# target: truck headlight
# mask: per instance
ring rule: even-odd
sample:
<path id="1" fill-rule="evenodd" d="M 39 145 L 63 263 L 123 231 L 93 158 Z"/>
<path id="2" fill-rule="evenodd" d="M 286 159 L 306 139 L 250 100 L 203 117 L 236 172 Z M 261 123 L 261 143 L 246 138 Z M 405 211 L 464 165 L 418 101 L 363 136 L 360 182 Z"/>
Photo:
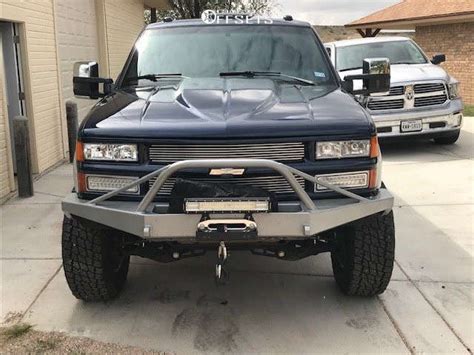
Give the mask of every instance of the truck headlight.
<path id="1" fill-rule="evenodd" d="M 371 143 L 368 139 L 366 140 L 335 141 L 321 142 L 317 142 L 316 147 L 316 159 L 335 159 L 355 157 L 369 157 L 371 150 Z"/>
<path id="2" fill-rule="evenodd" d="M 451 100 L 455 99 L 460 98 L 460 90 L 459 83 L 450 83 L 452 84 L 448 84 L 449 95 Z"/>
<path id="3" fill-rule="evenodd" d="M 125 144 L 105 144 L 87 143 L 83 144 L 84 159 L 87 160 L 110 161 L 118 161 L 133 162 L 138 161 L 138 152 L 137 145 Z"/>
<path id="4" fill-rule="evenodd" d="M 369 187 L 369 171 L 362 171 L 360 172 L 355 172 L 334 174 L 316 175 L 319 180 L 341 188 L 351 189 L 358 188 L 365 188 Z M 329 189 L 320 184 L 315 184 L 315 191 L 324 191 Z"/>

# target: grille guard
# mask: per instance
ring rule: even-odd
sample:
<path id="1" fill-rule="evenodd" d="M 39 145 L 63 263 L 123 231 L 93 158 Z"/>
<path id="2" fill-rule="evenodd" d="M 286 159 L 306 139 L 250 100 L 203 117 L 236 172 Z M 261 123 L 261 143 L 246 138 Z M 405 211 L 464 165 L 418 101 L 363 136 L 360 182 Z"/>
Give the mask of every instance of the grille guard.
<path id="1" fill-rule="evenodd" d="M 161 168 L 119 189 L 110 192 L 90 201 L 80 200 L 75 193 L 67 196 L 62 205 L 63 211 L 68 215 L 73 215 L 105 225 L 143 238 L 165 240 L 195 238 L 197 226 L 201 219 L 201 215 L 153 213 L 153 201 L 163 185 L 172 175 L 183 169 L 202 168 L 265 168 L 273 170 L 285 178 L 298 197 L 302 209 L 298 212 L 285 212 L 255 213 L 253 217 L 258 227 L 258 239 L 279 238 L 306 238 L 347 223 L 377 213 L 391 210 L 393 206 L 393 196 L 383 187 L 376 196 L 366 198 L 328 183 L 284 164 L 275 161 L 263 159 L 218 159 L 214 160 L 187 160 L 174 163 Z M 295 175 L 343 195 L 343 199 L 313 201 L 296 179 Z M 140 203 L 108 200 L 133 187 L 146 182 L 156 177 L 156 180 Z M 235 215 L 225 214 L 218 217 L 227 218 L 240 218 Z"/>

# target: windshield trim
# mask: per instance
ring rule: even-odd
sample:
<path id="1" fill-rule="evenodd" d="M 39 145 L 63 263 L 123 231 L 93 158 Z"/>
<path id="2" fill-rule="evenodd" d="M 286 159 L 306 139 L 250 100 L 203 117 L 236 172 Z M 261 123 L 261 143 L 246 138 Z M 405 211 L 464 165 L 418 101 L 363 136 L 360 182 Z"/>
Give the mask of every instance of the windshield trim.
<path id="1" fill-rule="evenodd" d="M 338 73 L 333 64 L 324 47 L 324 45 L 316 31 L 312 26 L 299 24 L 281 24 L 277 23 L 265 24 L 250 23 L 238 26 L 253 26 L 280 27 L 285 28 L 289 27 L 310 29 L 315 43 L 321 53 L 321 56 L 331 76 L 331 82 L 328 81 L 327 86 L 330 87 L 341 88 L 341 80 Z M 236 26 L 238 25 L 229 23 L 215 24 L 204 24 L 187 24 L 185 25 L 181 24 L 176 26 L 156 27 L 145 27 L 140 33 L 135 41 L 124 65 L 116 80 L 115 87 L 118 89 L 122 89 L 128 87 L 124 82 L 125 77 L 134 55 L 136 51 L 136 45 L 146 31 L 160 31 L 169 30 L 175 28 L 207 27 L 232 26 Z"/>

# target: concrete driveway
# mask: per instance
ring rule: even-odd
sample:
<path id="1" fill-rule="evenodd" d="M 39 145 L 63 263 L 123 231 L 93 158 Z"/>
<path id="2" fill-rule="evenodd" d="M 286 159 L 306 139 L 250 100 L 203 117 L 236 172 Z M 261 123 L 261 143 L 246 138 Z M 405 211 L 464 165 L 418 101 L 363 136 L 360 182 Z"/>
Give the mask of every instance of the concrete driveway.
<path id="1" fill-rule="evenodd" d="M 377 299 L 346 298 L 337 289 L 333 280 L 328 255 L 322 255 L 297 262 L 286 262 L 254 256 L 244 253 L 233 253 L 229 260 L 231 283 L 225 287 L 216 288 L 212 278 L 215 256 L 211 255 L 174 264 L 164 265 L 137 258 L 133 259 L 126 290 L 118 300 L 105 304 L 87 304 L 77 301 L 68 290 L 61 267 L 60 236 L 62 216 L 60 206 L 61 199 L 71 188 L 71 166 L 64 165 L 40 179 L 35 185 L 36 196 L 26 200 L 13 199 L 1 207 L 1 316 L 3 321 L 12 318 L 33 324 L 40 330 L 52 330 L 113 342 L 178 353 L 213 352 L 284 352 L 288 353 L 351 352 L 433 353 L 438 352 L 469 353 L 474 347 L 473 253 L 474 189 L 474 118 L 468 118 L 459 143 L 453 146 L 441 147 L 428 142 L 410 144 L 402 143 L 384 146 L 384 180 L 396 197 L 397 263 L 389 289 Z"/>

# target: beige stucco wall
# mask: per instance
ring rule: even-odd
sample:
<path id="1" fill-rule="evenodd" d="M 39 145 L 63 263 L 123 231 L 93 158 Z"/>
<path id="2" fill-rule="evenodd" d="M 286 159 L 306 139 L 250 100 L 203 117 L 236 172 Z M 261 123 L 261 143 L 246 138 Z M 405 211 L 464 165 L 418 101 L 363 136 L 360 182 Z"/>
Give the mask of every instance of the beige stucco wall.
<path id="1" fill-rule="evenodd" d="M 4 96 L 3 83 L 3 72 L 2 68 L 3 64 L 0 57 L 0 126 L 0 201 L 5 196 L 13 189 L 12 182 L 12 174 L 11 167 L 9 163 L 8 155 L 9 139 L 8 133 L 9 129 L 7 123 L 5 115 L 6 109 L 6 104 Z M 1 44 L 0 47 L 1 50 Z"/>
<path id="2" fill-rule="evenodd" d="M 75 98 L 73 92 L 73 66 L 76 61 L 99 61 L 98 36 L 95 0 L 56 0 L 56 16 L 57 44 L 59 57 L 62 88 L 62 94 L 64 102 L 71 100 L 78 104 L 78 111 L 80 120 L 85 116 L 94 103 L 93 100 Z"/>
<path id="3" fill-rule="evenodd" d="M 25 88 L 25 92 L 27 99 L 27 114 L 30 121 L 33 166 L 34 172 L 41 172 L 50 167 L 62 159 L 64 155 L 60 108 L 61 104 L 57 66 L 56 40 L 54 24 L 54 9 L 52 0 L 33 0 L 29 1 L 7 0 L 0 0 L 0 20 L 17 22 L 21 23 L 21 45 L 23 52 L 23 61 Z M 5 162 L 8 161 L 5 151 L 5 114 L 0 117 L 2 124 L 0 131 L 0 178 L 2 187 L 12 184 L 8 180 L 8 172 L 5 174 Z M 6 189 L 2 188 L 1 198 L 4 194 Z"/>
<path id="4" fill-rule="evenodd" d="M 98 60 L 101 67 L 101 76 L 116 78 L 122 68 L 132 46 L 144 25 L 144 0 L 0 0 L 0 21 L 10 21 L 20 23 L 27 115 L 30 121 L 33 169 L 35 173 L 40 173 L 62 160 L 67 154 L 67 144 L 64 102 L 69 99 L 74 99 L 79 105 L 80 118 L 84 116 L 94 101 L 73 98 L 72 89 L 72 66 L 75 61 L 86 60 Z M 8 134 L 2 90 L 3 77 L 0 72 L 0 200 L 14 189 Z"/>
<path id="5" fill-rule="evenodd" d="M 143 0 L 98 0 L 102 5 L 102 10 L 105 14 L 105 42 L 104 44 L 107 51 L 107 72 L 109 76 L 115 79 L 120 72 L 138 35 L 144 27 L 144 5 Z"/>

